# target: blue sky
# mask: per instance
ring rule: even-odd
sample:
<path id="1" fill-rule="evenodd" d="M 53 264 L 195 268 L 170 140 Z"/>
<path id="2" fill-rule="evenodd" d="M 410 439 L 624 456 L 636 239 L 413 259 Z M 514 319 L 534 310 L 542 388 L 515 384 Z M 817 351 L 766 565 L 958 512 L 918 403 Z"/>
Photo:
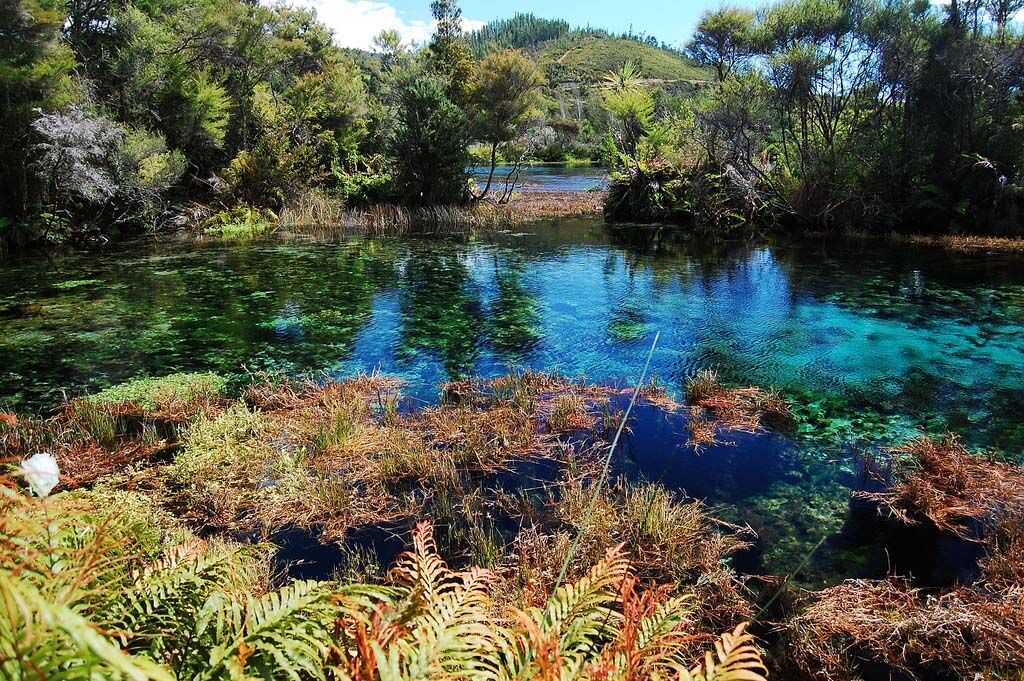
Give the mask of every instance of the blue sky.
<path id="1" fill-rule="evenodd" d="M 628 2 L 621 0 L 519 0 L 513 3 L 503 3 L 492 0 L 462 0 L 464 27 L 470 29 L 490 20 L 509 17 L 518 12 L 530 12 L 543 17 L 565 19 L 573 25 L 605 28 L 614 32 L 624 32 L 632 25 L 634 32 L 650 34 L 672 45 L 681 45 L 689 36 L 695 23 L 705 8 L 719 6 L 720 0 L 697 1 L 639 0 Z M 292 0 L 297 4 L 311 5 L 316 8 L 321 19 L 335 30 L 336 40 L 342 46 L 368 48 L 373 35 L 385 28 L 397 29 L 409 42 L 425 42 L 431 33 L 429 0 Z M 740 4 L 755 4 L 750 0 L 741 0 Z"/>
<path id="2" fill-rule="evenodd" d="M 518 12 L 531 12 L 540 17 L 565 19 L 573 26 L 590 26 L 620 33 L 632 28 L 635 33 L 645 33 L 674 46 L 680 46 L 688 40 L 693 28 L 703 11 L 726 4 L 755 7 L 765 3 L 761 0 L 576 0 L 519 0 L 508 4 L 489 0 L 461 0 L 465 30 L 471 30 L 495 18 L 508 18 Z M 321 20 L 335 30 L 335 41 L 341 46 L 370 49 L 372 37 L 384 29 L 396 29 L 408 43 L 426 43 L 431 33 L 430 0 L 284 0 L 293 4 L 312 6 L 316 9 Z M 950 0 L 931 0 L 935 4 L 947 4 Z M 1016 17 L 1018 21 L 1024 19 L 1023 9 Z"/>

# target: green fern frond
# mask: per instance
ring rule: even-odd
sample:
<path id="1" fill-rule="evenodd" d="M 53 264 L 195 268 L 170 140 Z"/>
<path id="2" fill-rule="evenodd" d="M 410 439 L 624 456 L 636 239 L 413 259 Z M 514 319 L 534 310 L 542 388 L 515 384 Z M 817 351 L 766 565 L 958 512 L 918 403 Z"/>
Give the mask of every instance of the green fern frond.
<path id="1" fill-rule="evenodd" d="M 91 679 L 98 678 L 164 681 L 173 681 L 174 676 L 153 661 L 128 655 L 83 617 L 64 605 L 50 602 L 31 584 L 6 571 L 0 572 L 0 677 L 14 679 Z"/>
<path id="2" fill-rule="evenodd" d="M 306 677 L 324 679 L 327 653 L 331 644 L 330 632 L 335 613 L 333 591 L 328 584 L 311 581 L 297 581 L 277 591 L 273 591 L 258 599 L 248 598 L 241 601 L 224 598 L 212 600 L 206 607 L 218 626 L 217 637 L 223 641 L 210 651 L 208 668 L 201 671 L 195 679 L 218 679 L 225 671 L 230 678 L 271 677 L 286 677 L 298 680 Z"/>
<path id="3" fill-rule="evenodd" d="M 433 603 L 439 595 L 453 587 L 452 582 L 455 576 L 438 554 L 432 527 L 428 522 L 420 522 L 412 532 L 413 549 L 400 555 L 388 576 L 392 581 L 413 591 L 420 593 L 425 603 Z"/>
<path id="4" fill-rule="evenodd" d="M 389 576 L 408 593 L 403 603 L 390 613 L 378 612 L 372 649 L 380 679 L 402 679 L 465 678 L 480 679 L 497 678 L 497 626 L 489 622 L 491 573 L 476 567 L 463 572 L 452 571 L 438 554 L 432 528 L 428 523 L 420 523 L 413 532 L 413 549 L 400 556 Z"/>
<path id="5" fill-rule="evenodd" d="M 531 676 L 540 670 L 558 668 L 570 676 L 576 676 L 592 657 L 596 657 L 603 644 L 618 635 L 622 614 L 613 607 L 618 601 L 621 587 L 630 576 L 630 563 L 622 554 L 621 546 L 612 549 L 578 582 L 561 586 L 552 596 L 544 609 L 532 608 L 528 612 L 519 613 L 519 630 L 507 633 L 507 641 L 499 645 L 498 656 L 509 678 L 521 678 Z"/>
<path id="6" fill-rule="evenodd" d="M 689 623 L 688 616 L 692 608 L 687 597 L 671 598 L 657 607 L 653 613 L 642 618 L 637 627 L 637 635 L 635 643 L 635 657 L 659 664 L 667 664 L 676 660 L 687 637 L 680 627 Z"/>
<path id="7" fill-rule="evenodd" d="M 621 616 L 608 607 L 617 602 L 620 588 L 629 574 L 630 565 L 620 546 L 609 550 L 604 558 L 591 569 L 588 574 L 574 584 L 563 585 L 555 592 L 542 612 L 535 609 L 531 610 L 541 630 L 547 633 L 557 633 L 560 637 L 563 650 L 568 651 L 580 648 L 590 648 L 596 638 L 614 636 L 616 620 Z"/>
<path id="8" fill-rule="evenodd" d="M 397 641 L 388 655 L 379 657 L 378 664 L 382 676 L 397 675 L 403 678 L 496 678 L 497 665 L 493 658 L 496 648 L 495 627 L 487 615 L 490 605 L 489 584 L 492 579 L 490 573 L 480 569 L 472 569 L 448 581 L 450 587 L 436 597 L 421 615 L 408 624 L 410 635 Z"/>
<path id="9" fill-rule="evenodd" d="M 725 632 L 715 644 L 715 653 L 707 652 L 703 662 L 690 670 L 679 669 L 681 681 L 767 681 L 767 669 L 763 664 L 759 650 L 753 643 L 755 637 L 745 632 L 746 624 L 742 623 L 731 633 Z"/>

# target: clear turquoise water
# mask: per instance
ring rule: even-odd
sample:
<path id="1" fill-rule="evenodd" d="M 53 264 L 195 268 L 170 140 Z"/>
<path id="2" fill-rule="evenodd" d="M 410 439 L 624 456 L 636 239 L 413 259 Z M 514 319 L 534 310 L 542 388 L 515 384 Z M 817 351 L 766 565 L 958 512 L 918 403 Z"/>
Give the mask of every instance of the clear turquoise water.
<path id="1" fill-rule="evenodd" d="M 750 523 L 771 539 L 764 560 L 777 568 L 826 533 L 840 537 L 847 522 L 849 488 L 859 485 L 854 453 L 864 448 L 900 441 L 917 432 L 960 432 L 973 447 L 998 449 L 1014 457 L 1024 451 L 1024 263 L 1019 257 L 976 255 L 894 247 L 750 243 L 708 247 L 678 238 L 671 230 L 644 228 L 617 234 L 594 221 L 567 221 L 467 241 L 334 239 L 276 236 L 250 242 L 139 242 L 92 254 L 6 263 L 0 272 L 0 403 L 20 410 L 46 410 L 62 398 L 140 376 L 187 370 L 350 373 L 377 370 L 406 377 L 411 394 L 428 401 L 436 398 L 436 384 L 451 377 L 503 373 L 515 365 L 585 376 L 592 380 L 627 384 L 636 377 L 655 331 L 662 336 L 652 364 L 659 377 L 672 391 L 700 367 L 715 367 L 730 382 L 783 388 L 794 402 L 801 422 L 795 437 L 764 436 L 699 454 L 705 460 L 666 458 L 643 449 L 654 446 L 693 458 L 679 447 L 681 426 L 659 426 L 659 436 L 637 435 L 640 458 L 655 456 L 660 475 L 641 465 L 641 472 L 726 508 L 726 515 Z M 839 547 L 828 554 L 835 561 L 868 561 Z M 745 471 L 761 471 L 751 478 L 720 468 L 726 459 Z"/>

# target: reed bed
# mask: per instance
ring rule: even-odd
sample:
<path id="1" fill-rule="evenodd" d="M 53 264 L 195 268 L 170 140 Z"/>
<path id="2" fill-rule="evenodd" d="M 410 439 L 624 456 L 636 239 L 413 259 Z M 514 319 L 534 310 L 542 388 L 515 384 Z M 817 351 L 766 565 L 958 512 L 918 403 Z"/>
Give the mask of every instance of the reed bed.
<path id="1" fill-rule="evenodd" d="M 323 190 L 311 189 L 303 192 L 297 197 L 286 204 L 281 210 L 278 221 L 279 226 L 286 229 L 321 228 L 341 224 L 344 219 L 344 200 Z"/>
<path id="2" fill-rule="evenodd" d="M 404 236 L 420 234 L 443 236 L 464 235 L 477 232 L 494 232 L 538 220 L 602 215 L 604 194 L 592 192 L 530 192 L 516 195 L 510 203 L 502 204 L 487 201 L 461 206 L 408 207 L 386 204 L 379 204 L 366 207 L 344 209 L 322 197 L 304 196 L 283 211 L 279 225 L 296 231 L 353 232 L 374 236 Z"/>

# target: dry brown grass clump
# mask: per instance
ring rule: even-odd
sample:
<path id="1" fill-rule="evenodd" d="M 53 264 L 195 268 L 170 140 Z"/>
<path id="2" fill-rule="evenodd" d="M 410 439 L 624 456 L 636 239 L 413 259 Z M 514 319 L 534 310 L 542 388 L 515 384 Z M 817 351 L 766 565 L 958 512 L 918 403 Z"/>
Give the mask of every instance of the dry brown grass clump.
<path id="1" fill-rule="evenodd" d="M 1024 586 L 1024 522 L 1020 518 L 1003 521 L 987 540 L 987 554 L 980 562 L 980 567 L 988 588 L 1009 589 Z"/>
<path id="2" fill-rule="evenodd" d="M 342 401 L 355 400 L 383 405 L 396 400 L 403 384 L 400 379 L 375 372 L 358 374 L 342 381 L 319 382 L 308 378 L 293 378 L 277 375 L 263 374 L 243 391 L 243 400 L 252 407 L 265 411 L 273 411 L 307 406 L 326 405 Z"/>
<path id="3" fill-rule="evenodd" d="M 747 546 L 748 535 L 722 531 L 702 503 L 683 499 L 660 485 L 644 483 L 630 484 L 621 481 L 601 493 L 589 514 L 593 490 L 586 476 L 571 476 L 550 491 L 549 515 L 525 526 L 519 532 L 502 569 L 497 570 L 506 586 L 509 602 L 536 604 L 548 599 L 574 542 L 578 542 L 566 575 L 567 580 L 577 579 L 590 568 L 596 558 L 616 546 L 622 546 L 632 556 L 638 577 L 644 580 L 685 586 L 697 595 L 694 617 L 711 628 L 728 628 L 748 619 L 752 614 L 750 603 L 740 593 L 740 584 L 725 562 L 730 555 Z"/>
<path id="4" fill-rule="evenodd" d="M 897 455 L 896 482 L 889 489 L 874 493 L 859 492 L 856 496 L 875 502 L 905 523 L 915 524 L 925 517 L 941 529 L 950 531 L 967 540 L 977 539 L 977 527 L 1007 517 L 1024 517 L 1024 470 L 1020 466 L 1002 463 L 968 453 L 957 437 L 951 435 L 941 440 L 923 437 L 893 451 Z"/>
<path id="5" fill-rule="evenodd" d="M 964 678 L 995 673 L 995 678 L 1017 678 L 1003 675 L 1024 670 L 1024 585 L 990 591 L 987 587 L 962 587 L 934 595 L 928 595 L 912 587 L 906 580 L 892 578 L 885 580 L 850 580 L 840 585 L 811 595 L 802 613 L 790 622 L 795 659 L 804 670 L 816 678 L 832 681 L 845 681 L 858 678 L 857 663 L 883 663 L 896 672 L 918 674 L 925 678 L 936 673 L 953 674 Z"/>
<path id="6" fill-rule="evenodd" d="M 693 447 L 698 453 L 703 447 L 718 444 L 719 424 L 706 416 L 702 407 L 693 407 L 691 411 L 691 417 L 687 423 L 687 431 L 689 436 L 687 441 L 687 445 Z"/>
<path id="7" fill-rule="evenodd" d="M 895 451 L 899 457 L 895 484 L 881 492 L 856 495 L 875 502 L 905 523 L 912 524 L 925 520 L 964 539 L 987 543 L 987 556 L 980 561 L 981 579 L 972 586 L 959 586 L 936 593 L 917 590 L 907 579 L 853 580 L 806 597 L 802 612 L 789 623 L 797 664 L 817 678 L 834 681 L 857 678 L 857 667 L 866 663 L 887 665 L 894 672 L 925 677 L 936 674 L 966 678 L 1018 678 L 1024 667 L 1024 473 L 1020 468 L 971 455 L 953 435 L 941 440 L 920 438 Z"/>
<path id="8" fill-rule="evenodd" d="M 716 371 L 712 369 L 700 369 L 686 383 L 685 398 L 690 407 L 687 428 L 689 435 L 688 444 L 698 450 L 719 442 L 718 435 L 725 430 L 754 433 L 761 432 L 767 427 L 788 428 L 793 424 L 793 415 L 790 405 L 776 390 L 757 387 L 728 388 L 722 384 Z M 685 407 L 676 403 L 661 390 L 648 390 L 650 400 L 666 409 L 679 410 Z"/>
<path id="9" fill-rule="evenodd" d="M 508 405 L 521 412 L 542 419 L 551 433 L 559 433 L 596 428 L 601 417 L 612 418 L 608 411 L 609 398 L 626 393 L 613 387 L 589 384 L 580 379 L 570 379 L 558 374 L 528 369 L 508 375 L 488 380 L 469 380 L 447 383 L 442 386 L 442 400 L 449 404 L 472 404 L 478 406 Z"/>
<path id="10" fill-rule="evenodd" d="M 704 369 L 698 371 L 686 384 L 686 397 L 689 404 L 700 407 L 714 416 L 716 420 L 724 426 L 733 430 L 756 432 L 762 430 L 765 424 L 792 421 L 791 407 L 777 391 L 755 387 L 727 388 L 721 384 L 717 372 L 711 369 Z"/>
<path id="11" fill-rule="evenodd" d="M 936 246 L 952 251 L 968 253 L 984 252 L 989 253 L 1024 253 L 1024 239 L 1017 237 L 999 237 L 976 235 L 930 235 L 914 234 L 908 235 L 892 234 L 891 239 L 915 245 Z"/>

